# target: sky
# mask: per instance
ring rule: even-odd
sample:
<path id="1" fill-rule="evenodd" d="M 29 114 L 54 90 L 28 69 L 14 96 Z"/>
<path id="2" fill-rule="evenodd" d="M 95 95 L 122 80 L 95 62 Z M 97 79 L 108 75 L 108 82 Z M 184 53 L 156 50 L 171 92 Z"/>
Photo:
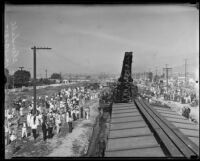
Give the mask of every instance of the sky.
<path id="1" fill-rule="evenodd" d="M 37 50 L 37 76 L 45 76 L 45 68 L 50 75 L 54 72 L 69 73 L 89 73 L 96 74 L 101 73 L 120 74 L 125 51 L 132 51 L 133 55 L 132 72 L 140 72 L 151 71 L 155 72 L 156 66 L 160 74 L 166 65 L 173 68 L 175 73 L 177 67 L 182 67 L 187 59 L 188 71 L 197 72 L 199 68 L 199 12 L 195 7 L 180 5 L 130 5 L 112 6 L 100 5 L 92 6 L 70 5 L 16 5 L 5 5 L 5 66 L 12 72 L 20 68 L 17 67 L 23 66 L 25 70 L 29 70 L 32 76 L 33 64 L 33 51 L 30 49 L 34 46 L 39 47 L 49 47 L 53 50 Z"/>

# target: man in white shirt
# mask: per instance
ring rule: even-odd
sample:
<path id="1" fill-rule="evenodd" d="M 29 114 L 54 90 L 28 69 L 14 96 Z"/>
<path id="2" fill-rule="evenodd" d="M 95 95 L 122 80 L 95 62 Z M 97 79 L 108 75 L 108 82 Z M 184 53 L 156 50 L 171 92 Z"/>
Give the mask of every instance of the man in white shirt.
<path id="1" fill-rule="evenodd" d="M 27 126 L 30 127 L 31 116 L 31 112 L 30 111 L 27 115 Z"/>
<path id="2" fill-rule="evenodd" d="M 32 116 L 31 119 L 30 124 L 32 131 L 34 139 L 35 140 L 36 140 L 37 134 L 37 128 L 39 124 L 38 117 L 34 116 Z"/>
<path id="3" fill-rule="evenodd" d="M 23 116 L 23 107 L 20 107 L 20 116 Z"/>

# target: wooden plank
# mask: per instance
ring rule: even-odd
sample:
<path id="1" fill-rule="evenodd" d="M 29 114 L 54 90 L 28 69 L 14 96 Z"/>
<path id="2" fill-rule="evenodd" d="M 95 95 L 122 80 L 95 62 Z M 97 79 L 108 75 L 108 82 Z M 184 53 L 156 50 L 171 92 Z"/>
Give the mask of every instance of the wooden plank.
<path id="1" fill-rule="evenodd" d="M 114 103 L 114 105 L 118 105 L 129 104 L 133 104 L 133 102 L 129 102 L 127 103 Z"/>
<path id="2" fill-rule="evenodd" d="M 118 110 L 131 109 L 136 109 L 136 107 L 131 107 L 133 106 L 129 107 L 124 107 L 112 108 L 113 111 Z"/>
<path id="3" fill-rule="evenodd" d="M 165 118 L 168 120 L 172 122 L 173 122 L 179 123 L 190 124 L 194 125 L 195 124 L 191 122 L 191 121 L 187 119 L 183 119 L 169 118 Z"/>
<path id="4" fill-rule="evenodd" d="M 139 136 L 152 135 L 151 131 L 146 127 L 142 128 L 137 128 L 129 129 L 125 129 L 110 131 L 109 138 L 110 139 L 111 137 L 111 139 L 113 138 L 126 137 Z"/>
<path id="5" fill-rule="evenodd" d="M 124 109 L 122 110 L 114 110 L 113 109 L 112 114 L 119 113 L 125 113 L 138 112 L 138 110 L 136 109 Z"/>
<path id="6" fill-rule="evenodd" d="M 128 107 L 135 107 L 135 105 L 133 104 L 125 104 L 123 105 L 122 105 L 118 106 L 120 105 L 114 106 L 113 107 L 113 108 L 117 108 Z"/>
<path id="7" fill-rule="evenodd" d="M 156 111 L 161 113 L 174 115 L 178 115 L 176 112 L 172 111 L 166 111 L 160 110 L 156 110 Z"/>
<path id="8" fill-rule="evenodd" d="M 180 138 L 182 139 L 186 146 L 187 145 L 191 150 L 192 148 L 193 153 L 194 151 L 199 157 L 199 147 L 193 142 L 189 139 L 190 138 L 186 136 L 181 133 L 180 130 L 175 130 L 175 132 L 179 137 Z"/>
<path id="9" fill-rule="evenodd" d="M 158 145 L 157 147 L 155 146 L 156 147 L 143 148 L 127 150 L 117 151 L 110 151 L 105 153 L 105 157 L 165 157 L 165 155 L 160 147 Z"/>
<path id="10" fill-rule="evenodd" d="M 131 117 L 117 118 L 112 118 L 111 123 L 115 123 L 126 122 L 136 121 L 140 121 L 144 119 L 140 116 L 134 116 L 136 117 Z"/>
<path id="11" fill-rule="evenodd" d="M 129 113 L 131 112 L 127 113 L 119 113 L 115 114 L 117 113 L 112 114 L 112 118 L 125 117 L 134 116 L 138 116 L 141 114 L 139 112 Z"/>
<path id="12" fill-rule="evenodd" d="M 142 116 L 143 114 L 145 119 L 146 118 L 150 124 L 150 125 L 153 129 L 157 129 L 160 128 L 158 125 L 151 117 L 141 105 L 138 101 L 139 100 L 135 100 L 135 101 L 137 104 L 139 108 L 139 111 L 140 109 Z"/>
<path id="13" fill-rule="evenodd" d="M 192 124 L 188 124 L 180 123 L 172 122 L 172 124 L 179 128 L 186 129 L 190 129 L 199 131 L 199 126 L 195 124 L 194 125 Z"/>
<path id="14" fill-rule="evenodd" d="M 176 157 L 183 157 L 183 155 L 179 150 L 173 143 L 166 134 L 161 128 L 158 124 L 151 116 L 141 104 L 139 100 L 135 100 L 135 101 L 137 104 L 139 108 L 145 116 L 150 124 L 150 125 L 154 131 L 156 135 L 159 139 L 163 146 L 167 149 L 171 156 Z"/>
<path id="15" fill-rule="evenodd" d="M 168 108 L 164 108 L 160 107 L 150 106 L 157 110 L 166 111 L 170 111 L 172 109 Z"/>
<path id="16" fill-rule="evenodd" d="M 112 124 L 111 123 L 110 128 L 111 132 L 113 130 L 125 129 L 130 128 L 134 128 L 147 127 L 146 123 L 143 121 L 139 121 L 137 122 L 133 122 L 135 123 L 131 122 L 120 123 Z"/>
<path id="17" fill-rule="evenodd" d="M 115 139 L 109 139 L 107 149 L 106 151 L 123 150 L 131 149 L 136 148 L 141 148 L 158 145 L 158 144 L 154 137 L 152 136 L 143 136 L 139 137 L 131 137 Z"/>
<path id="18" fill-rule="evenodd" d="M 199 148 L 199 138 L 195 137 L 189 137 L 190 141 L 191 139 Z"/>
<path id="19" fill-rule="evenodd" d="M 159 112 L 149 107 L 150 106 L 146 101 L 142 101 L 142 103 L 146 109 L 150 109 L 153 113 L 154 114 L 166 124 L 169 128 L 174 129 L 179 129 L 177 127 L 172 124 L 172 123 L 168 121 L 168 119 L 170 120 L 180 120 L 187 121 L 183 123 L 188 123 L 189 120 L 184 118 L 185 119 L 180 119 L 168 118 L 167 120 L 167 118 L 161 116 Z"/>
<path id="20" fill-rule="evenodd" d="M 179 115 L 173 115 L 169 114 L 161 113 L 159 113 L 167 118 L 174 118 L 181 119 L 185 119 L 183 116 Z"/>
<path id="21" fill-rule="evenodd" d="M 173 142 L 171 140 L 162 129 L 156 129 L 156 135 L 159 136 L 160 139 L 159 139 L 161 143 L 168 151 L 172 157 L 183 157 L 183 155 Z"/>
<path id="22" fill-rule="evenodd" d="M 178 128 L 161 116 L 159 114 L 157 111 L 152 109 L 153 108 L 148 108 L 148 104 L 150 106 L 147 102 L 143 102 L 143 103 L 147 109 L 149 109 L 153 111 L 160 120 L 159 119 L 159 123 L 160 123 L 162 124 L 163 123 L 165 124 L 160 127 L 163 127 L 165 125 L 169 128 L 165 130 L 172 131 L 173 128 L 173 132 L 171 136 L 171 132 L 169 136 L 169 137 L 173 138 L 174 135 L 174 133 L 177 138 L 178 139 L 173 139 L 174 142 L 177 143 L 177 144 L 184 154 L 188 157 L 199 155 L 199 148 L 190 140 L 182 133 L 180 131 Z M 180 139 L 182 142 L 176 140 Z M 182 146 L 186 145 L 185 146 L 185 147 Z M 193 153 L 194 155 L 191 154 Z M 163 122 L 161 123 L 161 121 Z"/>
<path id="23" fill-rule="evenodd" d="M 180 129 L 181 132 L 186 135 L 192 137 L 199 137 L 199 131 L 186 129 Z"/>
<path id="24" fill-rule="evenodd" d="M 115 103 L 114 102 L 113 107 L 117 107 L 128 106 L 134 106 L 134 103 Z"/>
<path id="25" fill-rule="evenodd" d="M 173 128 L 171 124 L 170 126 L 170 122 L 166 122 L 168 121 L 166 120 L 162 117 L 161 119 L 161 117 L 157 111 L 155 109 L 153 112 L 153 109 L 148 107 L 146 102 L 140 101 L 143 106 L 144 104 L 144 108 L 146 108 L 152 116 L 153 114 L 154 116 L 154 118 L 160 126 L 167 134 L 170 139 L 176 144 L 186 157 L 191 158 L 189 157 L 194 156 L 196 155 L 189 147 L 185 145 L 183 141 L 174 133 L 175 130 L 179 130 L 174 126 Z"/>
<path id="26" fill-rule="evenodd" d="M 112 107 L 112 109 L 117 109 L 130 108 L 136 108 L 136 107 L 132 105 L 130 106 L 120 106 L 116 107 L 118 106 Z"/>

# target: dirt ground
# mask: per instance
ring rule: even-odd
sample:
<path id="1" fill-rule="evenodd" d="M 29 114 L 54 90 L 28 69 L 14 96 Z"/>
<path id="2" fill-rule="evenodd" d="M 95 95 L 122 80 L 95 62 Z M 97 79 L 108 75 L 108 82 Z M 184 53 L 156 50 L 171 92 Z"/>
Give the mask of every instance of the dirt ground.
<path id="1" fill-rule="evenodd" d="M 90 139 L 92 135 L 93 129 L 94 123 L 95 125 L 95 120 L 98 114 L 98 107 L 99 103 L 98 99 L 97 99 L 90 102 L 90 111 L 91 109 L 90 118 L 87 120 L 82 120 L 73 131 L 73 132 L 69 134 L 64 138 L 63 137 L 62 143 L 49 154 L 48 157 L 79 157 L 87 153 L 88 148 Z"/>

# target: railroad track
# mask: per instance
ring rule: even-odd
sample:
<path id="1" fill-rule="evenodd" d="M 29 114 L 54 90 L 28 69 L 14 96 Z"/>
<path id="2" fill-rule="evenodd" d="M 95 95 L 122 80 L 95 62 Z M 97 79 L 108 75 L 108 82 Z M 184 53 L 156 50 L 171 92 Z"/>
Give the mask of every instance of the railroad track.
<path id="1" fill-rule="evenodd" d="M 173 117 L 174 117 L 173 112 L 172 110 L 171 114 L 172 116 L 169 116 L 170 112 L 167 114 L 161 114 L 159 110 L 154 108 L 148 103 L 142 99 L 136 99 L 131 103 L 117 103 L 113 104 L 112 109 L 112 113 L 109 132 L 107 146 L 106 145 L 105 157 L 169 157 L 192 158 L 199 158 L 199 144 L 195 142 L 186 135 L 176 126 L 167 119 Z"/>

